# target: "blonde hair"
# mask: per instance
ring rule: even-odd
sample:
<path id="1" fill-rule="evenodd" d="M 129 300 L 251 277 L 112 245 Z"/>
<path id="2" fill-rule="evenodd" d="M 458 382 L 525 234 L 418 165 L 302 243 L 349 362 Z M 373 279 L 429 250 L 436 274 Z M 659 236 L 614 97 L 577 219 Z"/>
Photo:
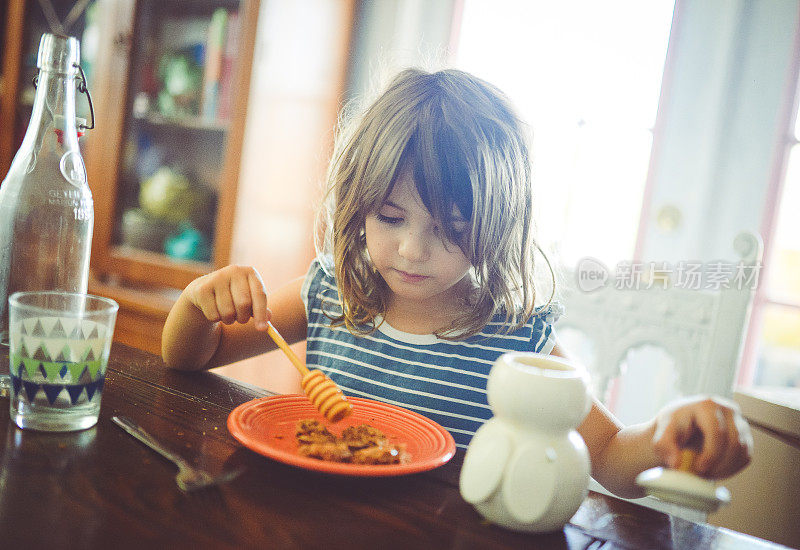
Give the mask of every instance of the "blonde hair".
<path id="1" fill-rule="evenodd" d="M 409 169 L 421 199 L 450 242 L 457 243 L 471 263 L 476 290 L 465 313 L 437 335 L 443 338 L 463 338 L 480 332 L 498 311 L 505 313 L 509 331 L 524 325 L 534 312 L 534 251 L 538 248 L 533 238 L 531 171 L 527 130 L 502 92 L 490 84 L 465 72 L 451 69 L 433 72 L 407 68 L 395 76 L 381 95 L 359 116 L 345 121 L 339 132 L 327 179 L 325 242 L 318 244 L 318 251 L 332 256 L 343 314 L 332 317 L 335 324 L 344 324 L 352 333 L 372 333 L 376 328 L 375 318 L 386 313 L 388 288 L 369 260 L 364 229 L 366 217 L 382 207 L 402 169 Z M 468 221 L 467 231 L 457 232 L 453 226 L 453 205 Z"/>

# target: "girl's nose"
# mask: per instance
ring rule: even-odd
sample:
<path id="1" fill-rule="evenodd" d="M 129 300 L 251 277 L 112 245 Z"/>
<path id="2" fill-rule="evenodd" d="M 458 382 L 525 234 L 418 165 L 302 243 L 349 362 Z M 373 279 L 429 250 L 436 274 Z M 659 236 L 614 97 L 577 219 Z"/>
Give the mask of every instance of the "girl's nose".
<path id="1" fill-rule="evenodd" d="M 428 258 L 430 250 L 426 237 L 418 231 L 407 231 L 403 236 L 399 244 L 398 252 L 400 256 L 411 262 L 419 262 L 424 261 Z"/>

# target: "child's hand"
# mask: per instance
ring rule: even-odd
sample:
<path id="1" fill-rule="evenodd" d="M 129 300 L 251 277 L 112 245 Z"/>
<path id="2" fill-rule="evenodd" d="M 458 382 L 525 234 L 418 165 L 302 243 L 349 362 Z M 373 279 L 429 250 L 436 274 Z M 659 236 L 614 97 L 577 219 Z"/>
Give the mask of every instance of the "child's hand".
<path id="1" fill-rule="evenodd" d="M 679 465 L 681 449 L 688 447 L 699 449 L 693 467 L 694 473 L 709 478 L 722 478 L 731 476 L 749 463 L 753 446 L 753 441 L 749 426 L 740 413 L 736 404 L 721 398 L 698 398 L 682 400 L 666 407 L 657 416 L 653 444 L 656 453 L 667 466 L 675 468 Z"/>
<path id="2" fill-rule="evenodd" d="M 202 312 L 206 319 L 212 322 L 221 322 L 227 325 L 237 322 L 244 324 L 253 318 L 257 329 L 266 330 L 271 313 L 267 306 L 267 297 L 262 278 L 255 268 L 232 265 L 223 268 L 194 280 L 186 287 L 185 292 L 190 302 Z"/>

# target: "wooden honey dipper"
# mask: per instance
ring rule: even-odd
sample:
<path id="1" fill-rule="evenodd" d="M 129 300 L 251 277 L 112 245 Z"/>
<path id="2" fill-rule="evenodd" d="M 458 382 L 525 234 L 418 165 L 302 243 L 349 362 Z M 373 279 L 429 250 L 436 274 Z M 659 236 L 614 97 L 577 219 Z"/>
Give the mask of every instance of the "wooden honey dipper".
<path id="1" fill-rule="evenodd" d="M 323 373 L 319 370 L 310 370 L 291 349 L 288 344 L 272 324 L 268 322 L 267 331 L 270 337 L 285 354 L 302 375 L 301 385 L 308 398 L 321 414 L 331 422 L 335 423 L 349 415 L 352 411 L 352 404 L 348 402 L 338 386 Z"/>
<path id="2" fill-rule="evenodd" d="M 697 451 L 691 448 L 685 448 L 681 450 L 680 456 L 679 463 L 677 470 L 691 473 L 693 470 L 694 462 L 697 455 Z"/>
<path id="3" fill-rule="evenodd" d="M 647 470 L 639 474 L 636 479 L 637 484 L 643 487 L 651 495 L 663 500 L 709 513 L 713 512 L 721 505 L 728 504 L 732 498 L 727 488 L 718 486 L 712 481 L 701 478 L 693 473 L 694 462 L 698 453 L 694 448 L 683 448 L 681 452 L 678 468 L 674 469 L 659 467 Z"/>

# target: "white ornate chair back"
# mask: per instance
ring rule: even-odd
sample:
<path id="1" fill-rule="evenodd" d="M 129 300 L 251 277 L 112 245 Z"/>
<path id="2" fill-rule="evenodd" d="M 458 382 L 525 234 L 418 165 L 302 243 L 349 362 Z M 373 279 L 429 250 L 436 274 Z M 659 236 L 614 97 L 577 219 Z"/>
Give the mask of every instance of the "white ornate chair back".
<path id="1" fill-rule="evenodd" d="M 697 394 L 732 395 L 742 350 L 744 337 L 761 261 L 762 245 L 759 237 L 751 233 L 741 233 L 733 240 L 733 248 L 738 257 L 731 261 L 686 263 L 681 266 L 658 266 L 654 269 L 641 269 L 638 282 L 632 265 L 623 277 L 609 278 L 598 289 L 597 277 L 588 283 L 581 264 L 567 285 L 561 300 L 565 307 L 565 313 L 556 326 L 556 331 L 566 350 L 586 365 L 592 376 L 594 394 L 615 413 L 626 410 L 625 395 L 620 395 L 620 388 L 629 374 L 635 379 L 634 373 L 626 372 L 628 358 L 640 348 L 653 347 L 670 356 L 673 372 L 649 371 L 649 389 L 627 385 L 627 401 L 646 402 L 651 410 L 643 411 L 646 418 L 674 397 Z M 577 336 L 583 345 L 570 346 Z M 627 422 L 645 419 L 620 417 Z"/>

